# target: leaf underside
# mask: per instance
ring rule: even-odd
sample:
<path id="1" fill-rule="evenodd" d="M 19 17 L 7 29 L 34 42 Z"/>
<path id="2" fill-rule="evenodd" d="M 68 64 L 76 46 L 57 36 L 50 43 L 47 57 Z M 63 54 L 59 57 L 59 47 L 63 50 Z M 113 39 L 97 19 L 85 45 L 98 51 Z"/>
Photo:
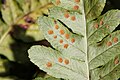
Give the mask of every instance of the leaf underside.
<path id="1" fill-rule="evenodd" d="M 38 23 L 40 26 L 40 30 L 42 30 L 45 38 L 46 39 L 51 43 L 52 47 L 39 46 L 39 45 L 31 47 L 28 51 L 30 60 L 40 68 L 49 74 L 57 78 L 60 78 L 72 80 L 117 80 L 120 76 L 120 62 L 119 64 L 120 56 L 120 30 L 114 31 L 116 28 L 120 23 L 120 11 L 118 10 L 111 10 L 102 15 L 100 15 L 104 7 L 106 1 L 104 0 L 94 0 L 96 1 L 90 0 L 78 0 L 51 0 L 56 6 L 50 9 L 48 17 L 44 16 L 43 16 L 38 19 Z"/>

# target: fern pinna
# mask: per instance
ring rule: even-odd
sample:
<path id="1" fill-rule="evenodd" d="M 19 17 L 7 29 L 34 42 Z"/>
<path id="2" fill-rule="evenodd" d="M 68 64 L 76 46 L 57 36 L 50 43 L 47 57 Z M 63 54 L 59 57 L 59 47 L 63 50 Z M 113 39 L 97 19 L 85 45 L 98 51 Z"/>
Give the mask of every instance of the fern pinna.
<path id="1" fill-rule="evenodd" d="M 29 56 L 32 62 L 38 66 L 41 69 L 51 75 L 57 78 L 61 78 L 71 80 L 117 80 L 120 76 L 120 66 L 119 62 L 120 58 L 120 41 L 119 43 L 120 35 L 119 36 L 120 30 L 114 31 L 117 26 L 119 25 L 120 21 L 120 11 L 118 10 L 111 10 L 102 15 L 100 15 L 105 5 L 106 0 L 51 0 L 52 2 L 55 6 L 51 8 L 50 7 L 49 15 L 47 16 L 43 16 L 38 19 L 38 23 L 40 26 L 40 30 L 42 30 L 45 38 L 47 40 L 51 43 L 52 47 L 47 47 L 38 45 L 36 46 L 31 47 L 28 52 L 29 52 Z"/>

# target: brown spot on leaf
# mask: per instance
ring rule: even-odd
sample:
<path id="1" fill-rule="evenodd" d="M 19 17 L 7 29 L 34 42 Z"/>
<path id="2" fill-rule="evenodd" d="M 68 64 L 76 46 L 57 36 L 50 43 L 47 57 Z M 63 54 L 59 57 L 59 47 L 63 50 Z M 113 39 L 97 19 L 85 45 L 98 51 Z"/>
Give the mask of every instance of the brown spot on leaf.
<path id="1" fill-rule="evenodd" d="M 114 37 L 113 40 L 114 43 L 117 43 L 118 42 L 118 38 L 116 37 Z"/>
<path id="2" fill-rule="evenodd" d="M 102 19 L 101 18 L 100 25 L 103 25 L 104 23 Z"/>
<path id="3" fill-rule="evenodd" d="M 61 38 L 59 42 L 62 43 L 63 43 L 63 40 Z"/>
<path id="4" fill-rule="evenodd" d="M 110 42 L 109 40 L 107 43 L 107 46 L 111 46 L 112 44 L 111 40 Z"/>
<path id="5" fill-rule="evenodd" d="M 65 14 L 64 12 L 64 17 L 67 18 L 69 18 L 69 13 L 67 11 Z"/>
<path id="6" fill-rule="evenodd" d="M 50 34 L 50 35 L 54 33 L 53 30 L 48 30 L 48 34 Z"/>
<path id="7" fill-rule="evenodd" d="M 64 30 L 61 29 L 59 32 L 62 36 L 65 32 L 64 31 Z"/>
<path id="8" fill-rule="evenodd" d="M 55 28 L 55 29 L 59 29 L 59 27 L 56 23 Z"/>
<path id="9" fill-rule="evenodd" d="M 57 37 L 57 35 L 55 35 L 54 38 L 55 40 Z"/>
<path id="10" fill-rule="evenodd" d="M 75 10 L 78 10 L 79 8 L 80 7 L 76 5 L 72 8 Z"/>
<path id="11" fill-rule="evenodd" d="M 72 37 L 71 42 L 74 43 L 75 41 L 74 37 L 73 39 Z"/>
<path id="12" fill-rule="evenodd" d="M 60 57 L 59 59 L 58 57 L 58 62 L 62 63 L 63 61 L 64 60 Z"/>
<path id="13" fill-rule="evenodd" d="M 69 60 L 67 59 L 65 59 L 64 62 L 67 66 L 69 64 Z"/>
<path id="14" fill-rule="evenodd" d="M 81 1 L 79 0 L 73 0 L 77 3 Z"/>
<path id="15" fill-rule="evenodd" d="M 99 26 L 97 22 L 94 26 L 95 28 L 99 28 Z"/>
<path id="16" fill-rule="evenodd" d="M 57 22 L 58 21 L 54 20 L 54 23 L 57 24 Z"/>
<path id="17" fill-rule="evenodd" d="M 68 39 L 69 39 L 70 35 L 69 37 L 69 34 L 65 34 L 65 38 Z"/>
<path id="18" fill-rule="evenodd" d="M 69 45 L 68 44 L 64 44 L 64 48 L 68 48 Z"/>
<path id="19" fill-rule="evenodd" d="M 71 16 L 71 20 L 74 21 L 76 20 L 76 17 L 75 16 Z"/>
<path id="20" fill-rule="evenodd" d="M 51 62 L 47 62 L 46 66 L 48 67 L 52 67 L 52 63 Z"/>

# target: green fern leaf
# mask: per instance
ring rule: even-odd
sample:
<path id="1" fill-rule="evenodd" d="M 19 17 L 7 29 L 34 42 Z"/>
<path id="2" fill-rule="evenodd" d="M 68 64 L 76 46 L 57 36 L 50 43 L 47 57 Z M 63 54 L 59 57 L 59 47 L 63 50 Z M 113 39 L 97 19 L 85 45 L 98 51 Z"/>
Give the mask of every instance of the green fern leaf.
<path id="1" fill-rule="evenodd" d="M 1 15 L 0 22 L 0 56 L 3 55 L 9 59 L 7 60 L 19 62 L 25 64 L 29 64 L 30 62 L 27 56 L 26 50 L 31 46 L 28 44 L 26 44 L 26 42 L 30 42 L 39 41 L 43 39 L 44 39 L 44 37 L 41 30 L 40 32 L 38 29 L 38 24 L 37 26 L 36 21 L 38 16 L 42 16 L 44 14 L 48 14 L 48 8 L 51 7 L 52 7 L 52 5 L 49 0 L 16 0 L 0 0 L 0 11 Z M 17 42 L 17 40 L 21 40 L 21 42 Z M 0 70 L 0 74 L 2 71 L 3 70 Z M 2 65 L 1 62 L 0 65 Z M 38 34 L 40 35 L 37 35 Z M 25 43 L 22 43 L 23 42 Z"/>
<path id="2" fill-rule="evenodd" d="M 120 38 L 120 34 L 119 36 L 120 31 L 115 31 L 115 29 L 120 23 L 120 10 L 111 10 L 102 15 L 100 15 L 104 7 L 106 0 L 97 0 L 93 1 L 87 0 L 52 0 L 53 4 L 57 5 L 56 6 L 50 9 L 50 11 L 48 17 L 44 16 L 39 18 L 38 21 L 39 27 L 40 25 L 40 30 L 44 31 L 43 36 L 44 34 L 45 40 L 46 39 L 51 43 L 52 47 L 39 46 L 39 45 L 31 47 L 28 51 L 31 61 L 35 64 L 41 69 L 48 73 L 48 74 L 53 76 L 57 78 L 60 78 L 72 80 L 117 80 L 120 76 L 120 68 L 119 70 L 120 64 L 119 62 L 120 58 L 120 48 L 119 50 L 120 45 L 119 42 Z"/>

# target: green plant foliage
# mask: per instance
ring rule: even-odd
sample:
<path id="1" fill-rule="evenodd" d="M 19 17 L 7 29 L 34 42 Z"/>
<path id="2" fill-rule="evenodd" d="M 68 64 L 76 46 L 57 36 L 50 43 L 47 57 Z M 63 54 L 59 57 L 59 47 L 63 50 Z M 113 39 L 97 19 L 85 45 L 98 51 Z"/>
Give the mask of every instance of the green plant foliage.
<path id="1" fill-rule="evenodd" d="M 8 32 L 12 29 L 10 29 L 8 28 L 14 27 L 13 32 L 14 32 L 13 35 L 15 38 L 20 39 L 26 42 L 37 41 L 44 39 L 44 38 L 41 31 L 38 31 L 38 27 L 36 23 L 35 22 L 38 16 L 43 15 L 44 14 L 42 13 L 47 14 L 47 9 L 52 6 L 49 2 L 50 1 L 46 0 L 44 2 L 44 4 L 42 0 L 38 1 L 39 0 L 14 0 L 8 1 L 10 0 L 5 0 L 4 4 L 2 4 L 1 11 L 2 17 L 4 21 L 3 23 L 1 20 L 1 24 L 0 26 L 5 25 L 6 25 L 8 29 L 7 29 L 5 27 L 5 29 L 6 31 L 3 32 L 7 32 L 7 30 L 9 31 Z M 42 35 L 40 36 L 36 36 L 36 34 Z M 2 28 L 1 30 L 3 30 Z M 27 5 L 28 4 L 30 5 Z M 24 5 L 26 6 L 23 6 Z M 1 41 L 2 43 L 2 40 Z"/>
<path id="2" fill-rule="evenodd" d="M 38 16 L 42 16 L 44 14 L 48 14 L 48 8 L 52 7 L 54 5 L 52 4 L 51 4 L 49 0 L 0 0 L 0 33 L 0 56 L 2 55 L 6 57 L 8 60 L 21 63 L 27 65 L 27 66 L 31 64 L 27 56 L 27 52 L 28 48 L 33 44 L 27 44 L 29 43 L 42 40 L 44 39 L 44 37 L 42 33 L 43 32 L 38 29 L 38 24 L 37 26 L 36 21 L 38 17 Z M 2 68 L 0 68 L 0 75 L 2 71 Z M 4 80 L 1 76 L 0 79 Z M 12 79 L 13 80 L 12 78 L 7 78 L 10 80 Z M 2 65 L 2 63 L 0 63 L 0 65 Z M 2 66 L 2 67 L 6 67 L 4 66 Z"/>
<path id="3" fill-rule="evenodd" d="M 120 32 L 119 30 L 115 31 L 116 27 L 120 24 L 120 10 L 111 10 L 102 15 L 100 15 L 105 5 L 106 0 L 51 0 L 55 6 L 56 7 L 51 8 L 48 17 L 44 16 L 43 16 L 38 19 L 38 23 L 40 26 L 40 30 L 42 30 L 45 38 L 46 39 L 51 43 L 52 47 L 47 47 L 38 45 L 36 46 L 31 47 L 28 51 L 30 60 L 35 64 L 41 69 L 46 72 L 50 75 L 56 77 L 56 78 L 60 78 L 72 80 L 117 80 L 120 76 L 120 62 L 119 64 L 120 58 Z"/>
<path id="4" fill-rule="evenodd" d="M 12 39 L 11 35 L 16 39 L 21 40 L 25 42 L 38 41 L 44 39 L 42 32 L 38 30 L 38 26 L 35 22 L 38 16 L 40 16 L 44 14 L 42 13 L 46 14 L 48 13 L 47 9 L 52 6 L 48 0 L 44 0 L 44 2 L 41 0 L 40 1 L 36 0 L 4 0 L 4 1 L 1 5 L 1 12 L 2 16 L 1 16 L 2 18 L 0 20 L 0 52 L 1 54 L 5 54 L 10 60 L 13 60 L 12 56 L 14 56 L 9 54 L 13 52 L 12 51 L 10 48 L 10 44 L 14 43 L 15 42 L 13 38 Z M 30 5 L 28 7 L 26 4 L 26 3 Z M 23 6 L 24 5 L 26 6 Z"/>

